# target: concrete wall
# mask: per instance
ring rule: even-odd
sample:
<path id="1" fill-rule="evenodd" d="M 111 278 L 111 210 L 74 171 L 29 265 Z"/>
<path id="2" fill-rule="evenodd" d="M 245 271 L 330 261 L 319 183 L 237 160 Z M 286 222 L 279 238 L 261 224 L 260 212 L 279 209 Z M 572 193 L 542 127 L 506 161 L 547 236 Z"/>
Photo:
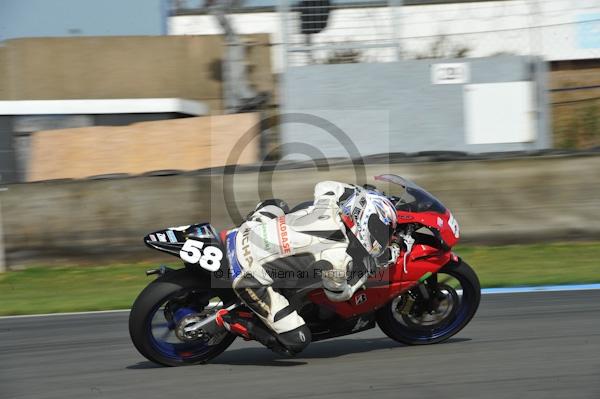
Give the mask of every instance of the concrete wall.
<path id="1" fill-rule="evenodd" d="M 83 178 L 96 175 L 118 173 L 139 174 L 150 171 L 171 169 L 184 170 L 193 170 L 226 165 L 229 154 L 237 150 L 236 143 L 247 134 L 258 135 L 259 113 L 246 113 L 244 114 L 220 115 L 138 123 L 125 126 L 99 126 L 41 131 L 32 134 L 30 143 L 27 181 L 34 181 L 65 178 Z M 259 140 L 255 140 L 245 147 L 238 160 L 240 164 L 254 163 L 258 161 L 259 151 Z"/>
<path id="2" fill-rule="evenodd" d="M 202 100 L 211 105 L 211 111 L 219 111 L 222 107 L 222 83 L 220 79 L 220 62 L 224 50 L 221 36 L 203 36 L 154 37 L 146 36 L 19 39 L 6 41 L 0 49 L 0 100 L 90 99 L 135 98 L 182 98 Z M 244 38 L 254 43 L 248 54 L 248 64 L 253 66 L 250 79 L 259 91 L 272 92 L 274 85 L 270 67 L 269 44 L 267 35 L 251 35 Z"/>
<path id="3" fill-rule="evenodd" d="M 10 185 L 8 191 L 0 193 L 7 252 L 11 264 L 68 259 L 84 259 L 88 262 L 98 261 L 96 256 L 126 254 L 136 257 L 153 254 L 140 241 L 144 235 L 160 228 L 210 220 L 220 229 L 232 224 L 225 205 L 232 197 L 224 195 L 224 182 L 236 194 L 239 211 L 244 215 L 253 208 L 260 198 L 258 187 L 267 196 L 270 186 L 267 180 L 260 183 L 256 171 L 237 174 L 233 182 L 224 181 L 221 174 L 188 174 L 176 176 L 146 177 L 93 181 L 57 181 Z M 542 242 L 552 239 L 600 239 L 600 155 L 588 156 L 560 156 L 496 160 L 411 163 L 367 166 L 366 176 L 390 172 L 407 176 L 429 189 L 452 210 L 461 226 L 463 242 Z M 311 197 L 314 183 L 326 179 L 356 181 L 355 170 L 347 166 L 336 166 L 329 170 L 303 169 L 278 170 L 273 176 L 273 194 L 294 204 Z"/>

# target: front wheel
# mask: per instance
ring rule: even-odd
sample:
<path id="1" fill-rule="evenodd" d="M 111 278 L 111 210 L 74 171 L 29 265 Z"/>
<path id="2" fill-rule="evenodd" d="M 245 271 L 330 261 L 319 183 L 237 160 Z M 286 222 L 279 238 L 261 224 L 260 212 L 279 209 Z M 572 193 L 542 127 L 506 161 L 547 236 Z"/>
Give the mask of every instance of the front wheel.
<path id="1" fill-rule="evenodd" d="M 129 329 L 131 340 L 138 351 L 149 360 L 167 366 L 177 366 L 204 363 L 223 352 L 234 340 L 235 336 L 225 331 L 208 339 L 186 340 L 176 327 L 187 319 L 200 320 L 213 314 L 234 300 L 234 294 L 231 290 L 211 288 L 206 282 L 185 269 L 180 269 L 161 276 L 146 287 L 137 298 L 132 307 L 129 319 Z"/>
<path id="2" fill-rule="evenodd" d="M 480 303 L 481 291 L 479 280 L 472 268 L 463 260 L 446 264 L 440 271 L 421 283 L 391 301 L 377 312 L 377 323 L 386 335 L 395 340 L 408 345 L 418 345 L 438 343 L 447 340 L 466 326 L 473 317 Z"/>

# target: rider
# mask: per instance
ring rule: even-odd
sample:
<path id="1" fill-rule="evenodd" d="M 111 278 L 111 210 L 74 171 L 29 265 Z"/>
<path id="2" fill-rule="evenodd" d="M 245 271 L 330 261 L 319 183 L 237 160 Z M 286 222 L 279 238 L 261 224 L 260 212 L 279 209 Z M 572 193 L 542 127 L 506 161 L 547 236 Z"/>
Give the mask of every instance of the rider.
<path id="1" fill-rule="evenodd" d="M 319 271 L 326 296 L 333 301 L 347 301 L 361 287 L 378 266 L 384 266 L 396 260 L 400 249 L 396 245 L 388 246 L 396 224 L 395 206 L 382 194 L 370 189 L 326 180 L 315 185 L 313 206 L 289 214 L 287 204 L 280 200 L 263 201 L 239 228 L 228 232 L 226 239 L 234 290 L 239 297 L 262 321 L 270 330 L 265 329 L 261 323 L 252 322 L 252 315 L 245 312 L 219 310 L 216 324 L 246 338 L 257 340 L 273 350 L 289 355 L 299 353 L 310 343 L 311 334 L 303 319 L 285 297 L 272 287 L 278 272 L 300 272 L 311 268 Z"/>

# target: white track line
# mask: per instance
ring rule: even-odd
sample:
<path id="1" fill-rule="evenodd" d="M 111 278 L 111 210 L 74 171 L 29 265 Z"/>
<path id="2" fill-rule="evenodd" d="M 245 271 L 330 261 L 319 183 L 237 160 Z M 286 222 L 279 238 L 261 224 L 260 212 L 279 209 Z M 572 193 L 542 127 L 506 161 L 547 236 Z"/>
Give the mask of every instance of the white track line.
<path id="1" fill-rule="evenodd" d="M 557 285 L 545 286 L 523 287 L 490 288 L 482 289 L 482 294 L 499 294 L 520 293 L 543 292 L 573 291 L 590 290 L 600 290 L 600 284 L 581 284 L 579 285 Z"/>
<path id="2" fill-rule="evenodd" d="M 4 319 L 17 318 L 26 318 L 43 317 L 62 316 L 85 315 L 104 314 L 117 313 L 121 313 L 130 312 L 130 309 L 120 309 L 118 310 L 91 311 L 81 312 L 67 312 L 61 313 L 39 314 L 26 315 L 6 316 L 0 316 L 0 320 Z"/>
<path id="3" fill-rule="evenodd" d="M 522 287 L 490 288 L 482 289 L 482 294 L 485 295 L 501 294 L 522 293 L 549 292 L 593 290 L 600 290 L 600 284 L 584 284 L 580 285 L 560 285 L 544 286 Z M 65 316 L 82 315 L 107 314 L 114 313 L 121 313 L 130 312 L 130 309 L 122 309 L 118 310 L 93 311 L 83 312 L 52 313 L 48 314 L 21 315 L 13 316 L 0 316 L 0 320 L 9 319 L 43 317 Z"/>

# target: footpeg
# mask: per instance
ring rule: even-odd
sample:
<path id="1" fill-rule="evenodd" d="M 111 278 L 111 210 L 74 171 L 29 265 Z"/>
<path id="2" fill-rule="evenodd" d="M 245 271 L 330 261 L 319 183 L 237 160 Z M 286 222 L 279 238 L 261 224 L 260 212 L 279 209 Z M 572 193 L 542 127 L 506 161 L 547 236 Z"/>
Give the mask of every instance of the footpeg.
<path id="1" fill-rule="evenodd" d="M 156 275 L 157 274 L 161 276 L 169 272 L 173 271 L 174 270 L 164 265 L 161 265 L 158 269 L 154 269 L 146 270 L 145 275 L 146 273 L 146 276 Z"/>
<path id="2" fill-rule="evenodd" d="M 219 327 L 223 328 L 232 333 L 240 336 L 246 339 L 250 339 L 250 335 L 247 327 L 243 321 L 239 320 L 239 315 L 232 314 L 226 309 L 220 309 L 216 314 L 215 322 Z"/>
<path id="3" fill-rule="evenodd" d="M 262 325 L 260 321 L 255 319 L 254 314 L 250 312 L 238 311 L 230 312 L 225 309 L 220 309 L 216 315 L 216 324 L 221 327 L 232 333 L 240 336 L 246 340 L 256 340 L 268 348 L 277 353 L 289 357 L 294 355 L 278 341 L 274 333 Z"/>

